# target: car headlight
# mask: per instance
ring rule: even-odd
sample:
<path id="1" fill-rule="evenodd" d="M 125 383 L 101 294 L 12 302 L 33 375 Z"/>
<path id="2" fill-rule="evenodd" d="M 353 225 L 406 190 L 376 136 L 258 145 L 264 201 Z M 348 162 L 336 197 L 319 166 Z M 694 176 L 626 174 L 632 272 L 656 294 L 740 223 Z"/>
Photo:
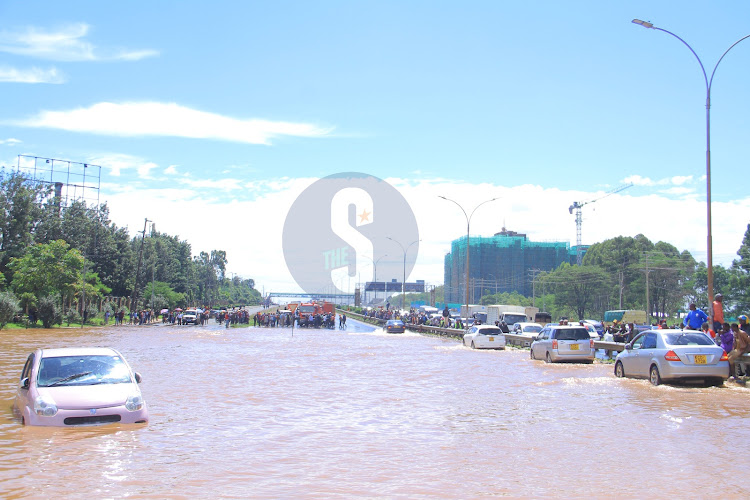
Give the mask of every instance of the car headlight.
<path id="1" fill-rule="evenodd" d="M 128 411 L 136 411 L 141 410 L 144 406 L 144 400 L 140 394 L 134 394 L 129 396 L 126 402 L 125 406 Z"/>
<path id="2" fill-rule="evenodd" d="M 37 415 L 49 417 L 56 415 L 58 409 L 54 401 L 50 397 L 46 396 L 38 396 L 34 401 L 34 410 Z"/>

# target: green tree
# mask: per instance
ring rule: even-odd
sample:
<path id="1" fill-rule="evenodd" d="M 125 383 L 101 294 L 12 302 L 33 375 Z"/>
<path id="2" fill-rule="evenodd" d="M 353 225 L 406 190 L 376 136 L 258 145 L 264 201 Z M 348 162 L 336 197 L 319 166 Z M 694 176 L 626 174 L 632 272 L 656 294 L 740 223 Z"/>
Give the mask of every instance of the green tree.
<path id="1" fill-rule="evenodd" d="M 739 258 L 734 260 L 730 269 L 730 282 L 728 288 L 728 294 L 731 297 L 729 311 L 731 315 L 750 314 L 750 223 L 748 225 L 740 247 L 737 253 Z"/>
<path id="2" fill-rule="evenodd" d="M 14 294 L 10 292 L 0 292 L 0 329 L 2 329 L 7 323 L 11 321 L 20 309 L 20 305 L 18 300 Z"/>
<path id="3" fill-rule="evenodd" d="M 30 293 L 38 299 L 55 294 L 65 295 L 75 291 L 75 284 L 81 280 L 81 274 L 83 267 L 83 258 L 78 250 L 72 249 L 64 240 L 59 240 L 46 244 L 39 244 L 31 246 L 23 257 L 11 259 L 9 267 L 13 272 L 13 280 L 11 285 L 16 294 Z"/>
<path id="4" fill-rule="evenodd" d="M 33 182 L 22 174 L 14 172 L 0 183 L 0 270 L 10 282 L 13 270 L 7 267 L 12 259 L 21 257 L 29 246 L 33 243 L 35 227 L 39 222 L 41 214 L 41 206 L 39 200 L 49 193 L 49 189 L 44 184 Z"/>
<path id="5" fill-rule="evenodd" d="M 586 319 L 586 310 L 590 311 L 597 296 L 608 295 L 611 285 L 611 280 L 607 272 L 598 266 L 580 266 L 564 263 L 557 269 L 549 273 L 545 273 L 539 277 L 548 289 L 555 289 L 555 302 L 561 306 L 566 307 L 573 311 L 579 320 Z"/>
<path id="6" fill-rule="evenodd" d="M 41 321 L 44 328 L 50 328 L 55 324 L 61 324 L 63 320 L 62 315 L 62 309 L 60 306 L 60 301 L 59 297 L 50 295 L 40 298 L 38 302 L 38 316 Z"/>

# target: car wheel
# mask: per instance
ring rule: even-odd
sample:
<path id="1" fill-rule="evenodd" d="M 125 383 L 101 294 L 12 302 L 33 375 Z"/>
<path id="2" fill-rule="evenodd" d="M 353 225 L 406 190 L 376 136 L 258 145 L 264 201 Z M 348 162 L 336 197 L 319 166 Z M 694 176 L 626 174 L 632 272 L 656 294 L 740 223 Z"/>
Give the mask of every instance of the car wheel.
<path id="1" fill-rule="evenodd" d="M 652 385 L 657 386 L 661 383 L 661 379 L 658 368 L 656 365 L 652 365 L 650 371 L 650 381 Z"/>
<path id="2" fill-rule="evenodd" d="M 534 353 L 533 349 L 530 349 L 530 358 L 531 360 L 535 360 L 536 359 Z"/>
<path id="3" fill-rule="evenodd" d="M 545 361 L 548 363 L 552 363 L 553 362 L 551 356 L 549 352 L 547 352 L 546 355 Z"/>
<path id="4" fill-rule="evenodd" d="M 615 365 L 614 372 L 614 373 L 616 377 L 621 378 L 625 376 L 624 369 L 622 363 L 623 362 L 617 361 Z"/>
<path id="5" fill-rule="evenodd" d="M 476 349 L 476 347 L 474 341 L 471 342 L 471 347 L 472 349 Z"/>

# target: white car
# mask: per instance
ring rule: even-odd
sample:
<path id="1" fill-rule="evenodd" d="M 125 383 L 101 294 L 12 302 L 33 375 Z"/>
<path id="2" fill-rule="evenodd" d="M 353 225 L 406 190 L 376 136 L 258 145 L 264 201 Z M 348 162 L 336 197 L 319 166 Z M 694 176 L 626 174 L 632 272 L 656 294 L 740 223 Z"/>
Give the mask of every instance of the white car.
<path id="1" fill-rule="evenodd" d="M 514 323 L 510 330 L 510 333 L 518 335 L 522 335 L 531 338 L 536 338 L 542 329 L 541 325 L 537 323 L 523 322 Z"/>
<path id="2" fill-rule="evenodd" d="M 492 325 L 476 325 L 470 327 L 467 332 L 463 337 L 463 342 L 464 346 L 468 346 L 474 349 L 504 349 L 506 344 L 505 336 L 499 327 Z"/>
<path id="3" fill-rule="evenodd" d="M 182 316 L 182 325 L 189 324 L 197 324 L 199 321 L 199 315 L 200 313 L 196 310 L 191 309 L 184 312 Z"/>

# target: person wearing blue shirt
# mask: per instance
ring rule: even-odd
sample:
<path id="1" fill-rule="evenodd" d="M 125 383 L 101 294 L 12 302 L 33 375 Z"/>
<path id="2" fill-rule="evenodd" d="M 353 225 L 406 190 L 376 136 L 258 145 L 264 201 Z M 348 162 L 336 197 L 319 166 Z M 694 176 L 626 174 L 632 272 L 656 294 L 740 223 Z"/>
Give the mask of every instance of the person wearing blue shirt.
<path id="1" fill-rule="evenodd" d="M 684 319 L 683 324 L 686 328 L 694 330 L 700 330 L 703 323 L 707 321 L 708 316 L 701 310 L 697 308 L 695 303 L 690 303 L 689 308 L 690 310 Z"/>

